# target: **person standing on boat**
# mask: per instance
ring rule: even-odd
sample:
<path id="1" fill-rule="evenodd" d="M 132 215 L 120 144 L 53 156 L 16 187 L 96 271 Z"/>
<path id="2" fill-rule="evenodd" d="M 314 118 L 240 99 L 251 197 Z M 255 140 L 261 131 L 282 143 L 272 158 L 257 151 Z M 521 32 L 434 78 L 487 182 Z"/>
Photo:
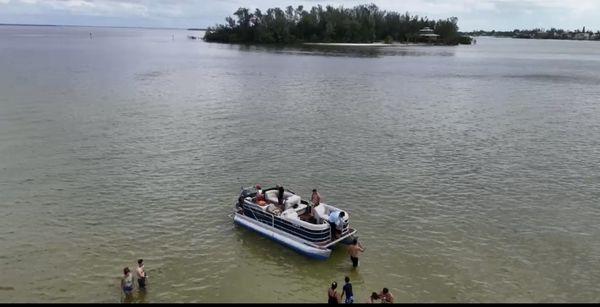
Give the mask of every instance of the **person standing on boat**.
<path id="1" fill-rule="evenodd" d="M 345 285 L 343 286 L 343 290 L 341 294 L 341 299 L 343 299 L 344 295 L 346 295 L 345 304 L 353 304 L 354 302 L 353 292 L 352 285 L 348 276 L 346 276 L 345 279 Z"/>
<path id="2" fill-rule="evenodd" d="M 343 217 L 345 216 L 345 212 L 336 210 L 329 214 L 328 221 L 330 225 L 331 231 L 331 237 L 333 241 L 337 237 L 336 233 L 336 229 L 340 231 L 340 235 L 343 229 Z"/>
<path id="3" fill-rule="evenodd" d="M 357 239 L 355 238 L 350 246 L 349 245 L 348 252 L 349 254 L 354 268 L 358 267 L 359 261 L 358 257 L 360 252 L 364 252 L 364 249 Z"/>
<path id="4" fill-rule="evenodd" d="M 331 286 L 328 290 L 328 304 L 339 304 L 340 298 L 338 294 L 336 289 L 337 287 L 337 282 L 334 281 Z"/>
<path id="5" fill-rule="evenodd" d="M 278 185 L 277 184 L 278 194 L 278 205 L 282 210 L 283 212 L 283 204 L 284 192 L 284 188 L 282 186 Z"/>
<path id="6" fill-rule="evenodd" d="M 320 195 L 317 191 L 317 189 L 313 189 L 312 192 L 311 201 L 312 205 L 309 205 L 308 208 L 308 213 L 310 216 L 311 220 L 315 223 L 317 223 L 316 217 L 315 214 L 315 209 L 320 203 L 321 199 Z"/>
<path id="7" fill-rule="evenodd" d="M 316 208 L 320 203 L 321 199 L 321 197 L 316 188 L 312 190 L 311 201 L 312 205 L 312 209 Z"/>
<path id="8" fill-rule="evenodd" d="M 317 189 L 313 189 L 312 192 L 311 201 L 313 205 L 313 208 L 318 206 L 320 204 L 321 198 L 320 194 L 318 193 Z"/>

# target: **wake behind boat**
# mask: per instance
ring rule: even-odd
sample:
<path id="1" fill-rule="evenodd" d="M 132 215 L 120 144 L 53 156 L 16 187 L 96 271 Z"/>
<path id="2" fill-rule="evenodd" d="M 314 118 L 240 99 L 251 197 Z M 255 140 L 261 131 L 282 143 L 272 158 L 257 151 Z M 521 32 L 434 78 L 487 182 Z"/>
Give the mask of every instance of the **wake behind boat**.
<path id="1" fill-rule="evenodd" d="M 348 242 L 357 231 L 349 227 L 349 214 L 345 211 L 325 203 L 321 203 L 313 208 L 310 204 L 292 191 L 281 188 L 271 188 L 260 191 L 255 188 L 242 188 L 239 198 L 235 203 L 234 222 L 240 225 L 255 231 L 302 254 L 315 259 L 328 259 L 335 244 Z M 331 214 L 339 216 L 338 230 L 335 224 L 328 222 Z"/>

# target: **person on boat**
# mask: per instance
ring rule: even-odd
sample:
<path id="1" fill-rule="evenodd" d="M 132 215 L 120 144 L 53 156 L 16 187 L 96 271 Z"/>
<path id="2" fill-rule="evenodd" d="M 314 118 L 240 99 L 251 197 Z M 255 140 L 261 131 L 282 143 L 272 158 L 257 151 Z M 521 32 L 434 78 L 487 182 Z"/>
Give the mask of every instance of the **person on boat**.
<path id="1" fill-rule="evenodd" d="M 377 303 L 381 303 L 377 301 L 381 300 L 380 299 L 379 296 L 376 292 L 372 292 L 372 293 L 369 299 L 366 303 L 371 303 L 369 304 Z"/>
<path id="2" fill-rule="evenodd" d="M 343 229 L 343 218 L 346 214 L 342 211 L 336 210 L 329 214 L 328 220 L 331 230 L 331 234 L 332 240 L 338 237 L 337 234 L 336 229 L 337 229 L 341 235 L 341 233 Z"/>
<path id="3" fill-rule="evenodd" d="M 284 196 L 284 188 L 282 187 L 283 186 L 277 185 L 278 195 L 278 206 L 282 209 L 283 209 L 284 203 L 283 204 Z"/>
<path id="4" fill-rule="evenodd" d="M 136 271 L 137 278 L 140 291 L 141 290 L 145 290 L 146 288 L 146 275 L 144 267 L 143 259 L 139 259 L 138 262 L 138 267 Z"/>
<path id="5" fill-rule="evenodd" d="M 382 301 L 382 303 L 394 303 L 394 299 L 393 295 L 389 292 L 388 288 L 383 288 L 382 292 L 379 295 L 379 297 Z"/>
<path id="6" fill-rule="evenodd" d="M 258 183 L 256 186 L 257 193 L 256 194 L 256 203 L 261 206 L 267 205 L 266 204 L 266 202 L 265 195 L 262 190 L 260 185 Z"/>
<path id="7" fill-rule="evenodd" d="M 319 205 L 321 200 L 321 197 L 317 190 L 318 189 L 313 189 L 312 192 L 311 201 L 313 205 L 313 207 L 315 207 Z"/>
<path id="8" fill-rule="evenodd" d="M 336 289 L 337 287 L 337 282 L 334 281 L 331 286 L 328 290 L 328 304 L 339 304 L 340 298 L 338 294 Z"/>
<path id="9" fill-rule="evenodd" d="M 358 257 L 360 252 L 364 252 L 364 250 L 363 246 L 359 243 L 357 239 L 355 238 L 352 243 L 348 248 L 348 252 L 354 268 L 358 267 L 359 261 Z"/>
<path id="10" fill-rule="evenodd" d="M 312 223 L 317 223 L 317 218 L 315 213 L 315 209 L 320 203 L 321 199 L 320 195 L 317 191 L 317 189 L 313 189 L 312 192 L 311 200 L 312 206 L 310 203 L 307 209 L 310 221 L 314 222 Z"/>
<path id="11" fill-rule="evenodd" d="M 353 304 L 354 302 L 353 292 L 352 285 L 348 276 L 346 276 L 345 279 L 345 284 L 343 287 L 343 289 L 340 298 L 343 299 L 344 295 L 346 296 L 345 303 L 346 304 Z"/>
<path id="12" fill-rule="evenodd" d="M 125 267 L 123 270 L 124 275 L 121 279 L 121 287 L 126 297 L 130 297 L 133 293 L 134 287 L 134 280 L 133 275 L 128 267 Z"/>

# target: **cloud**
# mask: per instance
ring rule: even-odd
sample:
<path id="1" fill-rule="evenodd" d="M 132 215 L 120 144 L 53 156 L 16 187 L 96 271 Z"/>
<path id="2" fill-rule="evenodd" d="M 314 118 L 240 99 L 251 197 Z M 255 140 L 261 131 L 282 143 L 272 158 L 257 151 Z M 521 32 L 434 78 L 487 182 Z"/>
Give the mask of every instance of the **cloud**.
<path id="1" fill-rule="evenodd" d="M 257 8 L 284 7 L 290 4 L 303 5 L 308 8 L 318 4 L 348 7 L 373 2 L 382 9 L 415 14 L 435 19 L 455 16 L 459 18 L 459 24 L 463 30 L 482 28 L 510 29 L 543 25 L 570 28 L 586 25 L 590 28 L 600 28 L 600 0 L 590 0 L 567 1 L 563 0 L 376 0 L 332 0 L 326 1 L 310 0 L 209 0 L 0 0 L 0 23 L 13 20 L 25 23 L 36 23 L 36 18 L 58 24 L 72 24 L 73 20 L 82 21 L 89 15 L 91 20 L 121 20 L 119 25 L 170 26 L 182 27 L 195 26 L 207 26 L 224 22 L 224 18 L 231 15 L 239 7 Z"/>

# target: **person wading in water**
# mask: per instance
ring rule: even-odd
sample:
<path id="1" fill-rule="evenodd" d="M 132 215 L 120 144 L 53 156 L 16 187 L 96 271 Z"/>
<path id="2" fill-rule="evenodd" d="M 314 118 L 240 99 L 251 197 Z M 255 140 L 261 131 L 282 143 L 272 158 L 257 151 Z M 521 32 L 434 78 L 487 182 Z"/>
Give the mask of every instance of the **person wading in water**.
<path id="1" fill-rule="evenodd" d="M 331 286 L 328 290 L 328 304 L 339 304 L 340 298 L 336 290 L 337 286 L 337 282 L 334 281 Z"/>
<path id="2" fill-rule="evenodd" d="M 126 266 L 123 270 L 123 276 L 121 279 L 121 287 L 125 295 L 126 300 L 130 300 L 132 297 L 133 292 L 134 288 L 134 281 L 133 274 L 131 274 L 130 269 Z"/>
<path id="3" fill-rule="evenodd" d="M 352 243 L 348 248 L 348 252 L 354 268 L 358 267 L 359 261 L 358 257 L 360 253 L 360 252 L 364 252 L 365 249 L 362 246 L 358 241 L 357 239 L 354 239 Z"/>
<path id="4" fill-rule="evenodd" d="M 352 304 L 354 303 L 354 299 L 352 285 L 348 276 L 346 276 L 345 279 L 345 285 L 343 286 L 343 290 L 340 298 L 343 299 L 343 298 L 345 294 L 346 298 L 344 302 L 346 304 Z"/>
<path id="5" fill-rule="evenodd" d="M 143 259 L 139 259 L 138 262 L 137 275 L 138 285 L 140 290 L 146 290 L 146 277 L 147 279 L 146 273 L 144 267 Z"/>

